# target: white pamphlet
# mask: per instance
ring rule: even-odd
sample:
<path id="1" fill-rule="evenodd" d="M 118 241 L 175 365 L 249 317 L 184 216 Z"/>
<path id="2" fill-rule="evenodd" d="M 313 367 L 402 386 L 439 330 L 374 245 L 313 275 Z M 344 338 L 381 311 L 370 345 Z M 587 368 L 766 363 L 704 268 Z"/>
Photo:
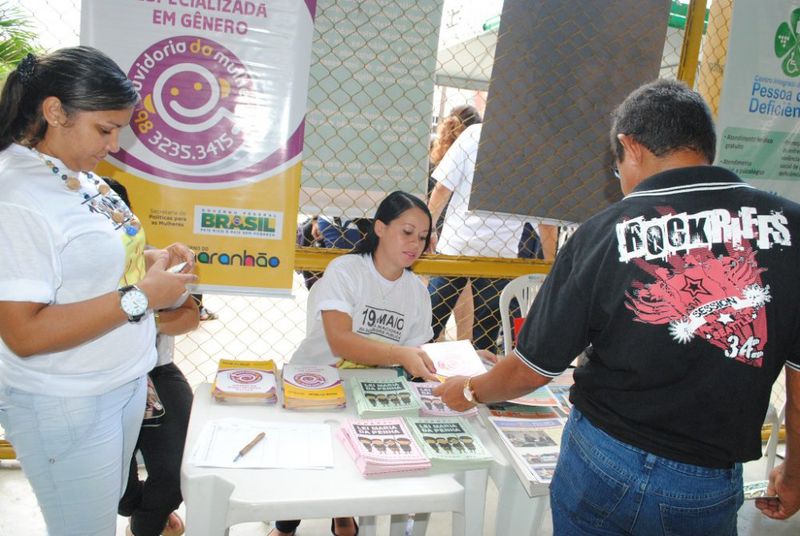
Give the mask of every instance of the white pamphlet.
<path id="1" fill-rule="evenodd" d="M 203 467 L 242 468 L 271 468 L 320 469 L 333 467 L 332 433 L 329 424 L 314 424 L 291 422 L 269 422 L 239 419 L 220 419 L 207 422 L 202 430 L 190 456 L 189 463 Z M 242 449 L 262 432 L 266 433 L 264 437 L 235 462 L 234 460 Z"/>

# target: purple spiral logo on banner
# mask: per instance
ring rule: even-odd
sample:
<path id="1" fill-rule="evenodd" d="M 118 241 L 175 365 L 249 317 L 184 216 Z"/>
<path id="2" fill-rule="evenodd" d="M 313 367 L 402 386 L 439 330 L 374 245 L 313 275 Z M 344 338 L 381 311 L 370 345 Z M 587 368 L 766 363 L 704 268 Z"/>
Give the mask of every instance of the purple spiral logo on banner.
<path id="1" fill-rule="evenodd" d="M 201 166 L 221 161 L 235 152 L 243 143 L 244 133 L 235 123 L 235 107 L 253 85 L 250 76 L 242 63 L 229 49 L 210 39 L 192 36 L 176 36 L 155 43 L 144 51 L 133 63 L 128 75 L 141 94 L 142 100 L 132 116 L 131 125 L 135 136 L 149 151 L 166 160 L 184 166 Z"/>

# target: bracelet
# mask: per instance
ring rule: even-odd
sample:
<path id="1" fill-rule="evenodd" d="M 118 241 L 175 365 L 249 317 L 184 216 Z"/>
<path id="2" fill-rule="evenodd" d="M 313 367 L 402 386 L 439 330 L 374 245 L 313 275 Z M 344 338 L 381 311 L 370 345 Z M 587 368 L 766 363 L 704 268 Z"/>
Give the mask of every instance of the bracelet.
<path id="1" fill-rule="evenodd" d="M 154 311 L 154 319 L 157 332 L 160 328 L 160 315 L 158 311 Z"/>

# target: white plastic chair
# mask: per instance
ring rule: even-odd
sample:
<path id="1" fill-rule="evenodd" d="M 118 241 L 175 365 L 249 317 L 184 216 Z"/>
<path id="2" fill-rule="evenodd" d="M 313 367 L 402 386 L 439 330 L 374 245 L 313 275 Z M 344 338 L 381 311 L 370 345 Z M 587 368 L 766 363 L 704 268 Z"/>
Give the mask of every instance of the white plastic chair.
<path id="1" fill-rule="evenodd" d="M 765 479 L 769 479 L 769 475 L 775 464 L 780 431 L 781 426 L 785 420 L 785 402 L 779 413 L 774 405 L 770 404 L 764 423 L 765 425 L 769 424 L 772 428 L 767 442 L 766 449 L 767 462 L 766 467 L 766 474 Z"/>
<path id="2" fill-rule="evenodd" d="M 513 298 L 516 298 L 520 308 L 520 312 L 523 318 L 527 316 L 536 295 L 544 282 L 545 274 L 528 274 L 516 278 L 509 282 L 507 286 L 501 291 L 499 302 L 499 307 L 501 316 L 503 337 L 503 345 L 504 355 L 508 355 L 511 351 L 513 347 L 513 325 L 511 317 L 511 303 Z"/>

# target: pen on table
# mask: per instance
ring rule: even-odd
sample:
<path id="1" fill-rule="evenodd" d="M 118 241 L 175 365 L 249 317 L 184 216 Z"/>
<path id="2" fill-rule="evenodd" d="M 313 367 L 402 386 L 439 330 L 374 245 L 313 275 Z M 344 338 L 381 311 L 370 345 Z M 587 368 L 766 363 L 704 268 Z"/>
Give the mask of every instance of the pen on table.
<path id="1" fill-rule="evenodd" d="M 251 441 L 241 449 L 233 461 L 234 463 L 249 452 L 249 451 L 265 437 L 265 432 L 262 431 Z"/>

